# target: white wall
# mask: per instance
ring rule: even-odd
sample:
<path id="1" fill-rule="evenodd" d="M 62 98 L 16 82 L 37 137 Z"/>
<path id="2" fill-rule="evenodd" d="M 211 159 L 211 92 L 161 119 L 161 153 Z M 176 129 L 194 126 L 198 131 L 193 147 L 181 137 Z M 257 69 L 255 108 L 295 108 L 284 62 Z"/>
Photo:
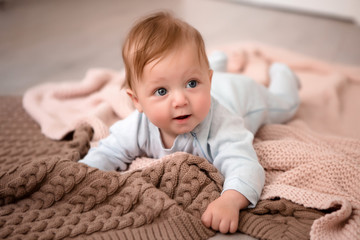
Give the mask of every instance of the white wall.
<path id="1" fill-rule="evenodd" d="M 286 8 L 298 11 L 305 11 L 313 13 L 336 17 L 346 19 L 352 20 L 360 25 L 360 0 L 237 0 L 237 1 L 249 3 L 275 7 Z"/>

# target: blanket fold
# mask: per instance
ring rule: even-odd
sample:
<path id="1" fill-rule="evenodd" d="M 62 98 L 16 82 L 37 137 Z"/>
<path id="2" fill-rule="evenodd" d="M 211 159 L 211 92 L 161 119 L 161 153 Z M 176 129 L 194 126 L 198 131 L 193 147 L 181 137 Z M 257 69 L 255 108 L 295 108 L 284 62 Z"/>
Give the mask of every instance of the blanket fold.
<path id="1" fill-rule="evenodd" d="M 310 232 L 313 221 L 325 215 L 323 212 L 313 209 L 304 207 L 285 199 L 276 198 L 271 200 L 260 200 L 255 209 L 250 209 L 240 212 L 239 230 L 258 239 L 303 239 L 310 239 Z"/>
<path id="2" fill-rule="evenodd" d="M 83 80 L 78 82 L 47 83 L 31 88 L 24 93 L 23 104 L 25 109 L 41 127 L 42 132 L 48 137 L 52 139 L 59 140 L 65 137 L 68 133 L 73 131 L 82 124 L 89 125 L 94 129 L 94 140 L 97 141 L 109 134 L 108 127 L 118 120 L 127 117 L 134 109 L 131 100 L 127 95 L 124 89 L 120 89 L 124 80 L 124 72 L 121 72 L 108 69 L 89 69 Z"/>

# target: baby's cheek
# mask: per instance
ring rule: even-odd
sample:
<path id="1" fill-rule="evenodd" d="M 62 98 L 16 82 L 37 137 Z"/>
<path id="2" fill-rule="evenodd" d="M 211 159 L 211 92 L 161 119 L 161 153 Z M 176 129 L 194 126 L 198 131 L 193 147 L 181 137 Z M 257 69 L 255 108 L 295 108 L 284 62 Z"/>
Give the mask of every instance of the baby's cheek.
<path id="1" fill-rule="evenodd" d="M 156 126 L 160 128 L 164 128 L 168 123 L 168 119 L 167 114 L 163 111 L 154 111 L 149 115 L 147 115 L 150 121 Z"/>
<path id="2" fill-rule="evenodd" d="M 207 115 L 209 111 L 211 104 L 211 97 L 204 97 L 200 99 L 199 100 L 197 106 L 197 110 L 199 114 L 200 117 L 204 119 Z"/>

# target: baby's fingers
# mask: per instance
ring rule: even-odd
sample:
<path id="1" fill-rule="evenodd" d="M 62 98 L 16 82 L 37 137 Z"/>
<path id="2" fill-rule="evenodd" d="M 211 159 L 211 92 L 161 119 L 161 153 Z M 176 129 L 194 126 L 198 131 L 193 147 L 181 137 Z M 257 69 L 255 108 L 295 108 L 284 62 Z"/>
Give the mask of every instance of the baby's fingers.
<path id="1" fill-rule="evenodd" d="M 212 220 L 212 215 L 209 211 L 205 211 L 202 216 L 201 219 L 202 223 L 208 228 L 212 227 L 211 226 Z"/>
<path id="2" fill-rule="evenodd" d="M 229 233 L 235 233 L 237 231 L 238 227 L 238 220 L 234 220 L 236 221 L 231 221 L 230 227 L 229 231 L 231 232 Z"/>
<path id="3" fill-rule="evenodd" d="M 225 234 L 229 232 L 230 228 L 230 221 L 229 221 L 226 219 L 222 219 L 219 225 L 219 229 L 218 229 L 221 233 Z"/>
<path id="4" fill-rule="evenodd" d="M 231 233 L 235 233 L 237 231 L 238 225 L 238 221 L 233 220 L 235 219 L 222 218 L 221 221 L 219 225 L 219 229 L 218 229 L 221 233 L 225 233 L 224 234 L 229 232 Z"/>

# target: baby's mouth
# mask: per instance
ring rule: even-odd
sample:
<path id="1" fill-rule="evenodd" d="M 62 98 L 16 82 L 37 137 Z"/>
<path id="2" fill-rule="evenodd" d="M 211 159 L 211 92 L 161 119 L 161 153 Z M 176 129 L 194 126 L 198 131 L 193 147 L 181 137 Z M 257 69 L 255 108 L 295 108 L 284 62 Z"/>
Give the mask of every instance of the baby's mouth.
<path id="1" fill-rule="evenodd" d="M 173 119 L 180 120 L 181 120 L 189 118 L 191 115 L 183 115 L 181 116 L 176 117 Z"/>

